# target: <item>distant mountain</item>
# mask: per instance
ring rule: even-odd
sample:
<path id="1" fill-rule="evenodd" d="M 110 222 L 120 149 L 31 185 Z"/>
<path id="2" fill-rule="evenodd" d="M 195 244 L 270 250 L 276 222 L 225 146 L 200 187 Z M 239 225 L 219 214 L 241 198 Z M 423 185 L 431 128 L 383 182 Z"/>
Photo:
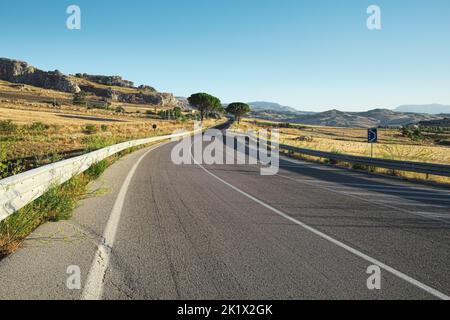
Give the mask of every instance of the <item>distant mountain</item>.
<path id="1" fill-rule="evenodd" d="M 307 115 L 297 119 L 296 118 L 294 122 L 313 125 L 327 126 L 342 127 L 373 127 L 378 125 L 378 121 L 369 117 L 361 116 L 356 113 L 344 112 L 335 109 L 328 111 L 319 113 L 311 115 Z"/>
<path id="2" fill-rule="evenodd" d="M 423 121 L 438 120 L 443 119 L 443 116 L 426 114 L 411 113 L 397 112 L 386 109 L 376 109 L 364 112 L 345 112 L 334 109 L 329 111 L 319 113 L 298 115 L 297 114 L 281 112 L 281 113 L 267 111 L 263 112 L 254 111 L 250 116 L 261 119 L 286 122 L 307 124 L 312 125 L 326 126 L 343 127 L 359 127 L 363 128 L 384 126 L 382 127 L 398 127 L 403 125 L 414 124 Z"/>
<path id="3" fill-rule="evenodd" d="M 306 113 L 287 106 L 283 106 L 277 103 L 261 101 L 256 101 L 258 102 L 250 102 L 248 103 L 254 111 L 262 111 L 260 110 L 269 111 L 283 112 L 302 113 Z"/>
<path id="4" fill-rule="evenodd" d="M 434 104 L 431 104 L 427 105 L 403 105 L 396 108 L 395 111 L 400 112 L 410 112 L 416 113 L 437 114 L 450 114 L 450 106 L 448 105 Z"/>

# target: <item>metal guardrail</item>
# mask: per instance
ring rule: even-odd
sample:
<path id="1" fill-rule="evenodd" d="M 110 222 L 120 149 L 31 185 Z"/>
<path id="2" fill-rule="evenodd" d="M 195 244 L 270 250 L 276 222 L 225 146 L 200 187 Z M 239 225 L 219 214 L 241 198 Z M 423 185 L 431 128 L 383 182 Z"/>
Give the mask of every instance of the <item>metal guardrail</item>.
<path id="1" fill-rule="evenodd" d="M 370 167 L 375 167 L 410 172 L 421 173 L 431 175 L 450 177 L 450 165 L 446 165 L 427 163 L 407 161 L 391 160 L 343 154 L 320 151 L 309 149 L 300 148 L 281 144 L 277 146 L 281 150 L 285 150 L 296 153 L 316 157 L 362 165 Z M 264 143 L 270 147 L 270 141 L 265 141 Z M 234 134 L 241 134 L 243 132 L 233 131 Z M 247 137 L 250 138 L 250 136 L 243 134 Z M 253 136 L 252 139 L 256 140 Z"/>
<path id="2" fill-rule="evenodd" d="M 62 184 L 77 175 L 85 171 L 94 164 L 122 151 L 133 147 L 166 140 L 178 138 L 196 133 L 197 132 L 191 132 L 148 138 L 126 142 L 111 146 L 83 155 L 44 166 L 13 176 L 0 180 L 0 221 L 2 221 L 15 212 L 40 197 L 53 186 Z"/>
<path id="3" fill-rule="evenodd" d="M 388 160 L 383 159 L 349 155 L 326 152 L 300 148 L 286 145 L 280 145 L 279 148 L 285 150 L 296 153 L 322 158 L 362 165 L 382 168 L 403 171 L 420 173 L 432 175 L 450 177 L 450 165 L 445 165 L 426 163 L 406 161 Z"/>
<path id="4" fill-rule="evenodd" d="M 59 185 L 67 181 L 76 175 L 85 171 L 94 164 L 126 149 L 138 146 L 170 139 L 179 138 L 196 133 L 195 132 L 177 134 L 137 140 L 122 143 L 108 147 L 83 155 L 51 164 L 4 179 L 0 181 L 0 221 L 2 221 L 15 212 L 41 196 L 51 187 L 55 185 Z M 279 145 L 280 149 L 292 152 L 316 157 L 362 165 L 403 171 L 450 177 L 450 165 L 445 165 L 405 161 L 389 160 L 333 153 L 300 148 L 286 145 Z"/>

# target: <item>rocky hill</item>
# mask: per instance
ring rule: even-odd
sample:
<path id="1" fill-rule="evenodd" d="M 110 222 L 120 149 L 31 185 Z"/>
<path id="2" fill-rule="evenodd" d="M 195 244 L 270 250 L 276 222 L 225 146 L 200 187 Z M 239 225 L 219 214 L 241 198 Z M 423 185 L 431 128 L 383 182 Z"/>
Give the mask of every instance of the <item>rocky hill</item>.
<path id="1" fill-rule="evenodd" d="M 178 101 L 171 93 L 160 93 L 150 86 L 144 85 L 135 87 L 133 82 L 123 79 L 119 76 L 105 76 L 99 75 L 77 74 L 74 76 L 65 75 L 59 71 L 44 71 L 36 68 L 25 62 L 3 58 L 0 58 L 0 79 L 8 82 L 29 85 L 37 87 L 71 93 L 83 91 L 104 99 L 117 102 L 136 104 L 146 104 L 164 106 L 174 106 L 178 105 Z"/>
<path id="2" fill-rule="evenodd" d="M 76 74 L 75 76 L 78 78 L 84 79 L 100 84 L 110 86 L 116 86 L 126 88 L 132 88 L 134 87 L 134 83 L 130 81 L 122 79 L 122 77 L 118 76 L 112 76 L 94 75 L 90 75 L 83 73 L 85 74 Z"/>
<path id="3" fill-rule="evenodd" d="M 38 87 L 60 91 L 74 93 L 80 91 L 80 88 L 67 76 L 58 71 L 58 70 L 47 72 L 40 70 L 22 61 L 12 60 L 4 58 L 0 58 L 0 80 L 4 80 L 9 82 L 32 85 Z"/>
<path id="4" fill-rule="evenodd" d="M 425 114 L 396 112 L 388 109 L 376 109 L 364 112 L 345 112 L 334 109 L 329 111 L 311 114 L 300 114 L 286 112 L 264 111 L 253 110 L 251 117 L 268 120 L 314 125 L 340 127 L 359 127 L 363 128 L 370 127 L 397 127 L 410 124 L 415 124 L 422 121 L 439 120 L 444 116 Z"/>

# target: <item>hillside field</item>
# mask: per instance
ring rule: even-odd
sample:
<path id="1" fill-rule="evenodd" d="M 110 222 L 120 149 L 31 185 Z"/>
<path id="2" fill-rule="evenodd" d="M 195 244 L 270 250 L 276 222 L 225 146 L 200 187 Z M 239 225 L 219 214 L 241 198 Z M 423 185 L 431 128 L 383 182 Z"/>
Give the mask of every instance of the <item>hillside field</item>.
<path id="1" fill-rule="evenodd" d="M 118 114 L 114 111 L 114 107 L 109 109 L 89 108 L 72 104 L 72 94 L 49 90 L 26 85 L 19 85 L 0 81 L 0 162 L 2 170 L 0 178 L 25 170 L 25 162 L 29 162 L 32 157 L 33 166 L 37 166 L 62 159 L 65 154 L 80 150 L 92 150 L 120 142 L 147 137 L 170 134 L 179 129 L 193 130 L 193 121 L 189 117 L 182 120 L 164 120 L 154 115 L 156 106 L 116 103 L 124 108 L 126 112 Z M 215 124 L 216 120 L 207 120 L 205 125 Z M 91 101 L 95 101 L 97 97 L 87 96 Z M 157 107 L 156 113 L 165 109 L 161 107 Z M 58 106 L 54 106 L 54 101 L 58 101 Z M 157 125 L 157 130 L 153 129 L 153 125 Z M 8 168 L 5 167 L 8 162 Z"/>
<path id="2" fill-rule="evenodd" d="M 280 127 L 279 123 L 250 119 L 246 119 L 239 124 L 235 124 L 234 127 L 245 131 L 250 130 L 257 130 L 262 128 L 269 129 L 278 128 L 280 131 L 280 143 L 308 149 L 361 156 L 371 156 L 371 146 L 367 142 L 367 129 L 355 128 L 341 128 L 314 126 L 293 124 L 286 128 Z M 450 164 L 450 147 L 436 145 L 432 137 L 425 135 L 423 140 L 419 141 L 414 141 L 411 139 L 403 136 L 399 129 L 379 129 L 379 143 L 374 145 L 374 157 L 386 159 L 412 161 L 442 164 Z M 400 175 L 411 178 L 423 179 L 425 175 L 412 173 L 394 173 Z M 450 183 L 450 179 L 439 177 L 428 177 L 439 182 Z M 387 170 L 376 169 L 382 172 Z"/>

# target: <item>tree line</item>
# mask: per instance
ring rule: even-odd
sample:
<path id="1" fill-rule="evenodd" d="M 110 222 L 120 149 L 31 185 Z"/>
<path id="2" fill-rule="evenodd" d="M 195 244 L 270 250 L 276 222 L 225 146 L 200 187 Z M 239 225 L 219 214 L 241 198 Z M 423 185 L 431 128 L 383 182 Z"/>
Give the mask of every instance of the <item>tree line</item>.
<path id="1" fill-rule="evenodd" d="M 200 112 L 201 121 L 203 121 L 205 117 L 209 113 L 216 113 L 223 114 L 225 113 L 232 114 L 239 123 L 243 116 L 244 116 L 252 110 L 248 104 L 240 102 L 234 102 L 228 105 L 227 108 L 224 108 L 219 98 L 213 96 L 207 93 L 197 93 L 192 95 L 188 99 L 189 104 Z"/>
<path id="2" fill-rule="evenodd" d="M 225 109 L 223 106 L 219 98 L 216 97 L 207 93 L 196 93 L 191 95 L 188 99 L 190 105 L 199 111 L 201 120 L 202 121 L 211 114 L 217 114 L 222 115 L 226 113 L 233 115 L 238 123 L 240 123 L 241 119 L 251 111 L 250 105 L 240 102 L 236 102 L 230 103 Z M 163 111 L 158 115 L 164 118 L 181 118 L 181 108 L 177 107 L 171 111 Z M 86 93 L 82 91 L 74 94 L 73 101 L 73 105 L 87 105 Z M 118 107 L 116 112 L 122 113 L 125 111 L 122 107 Z"/>

